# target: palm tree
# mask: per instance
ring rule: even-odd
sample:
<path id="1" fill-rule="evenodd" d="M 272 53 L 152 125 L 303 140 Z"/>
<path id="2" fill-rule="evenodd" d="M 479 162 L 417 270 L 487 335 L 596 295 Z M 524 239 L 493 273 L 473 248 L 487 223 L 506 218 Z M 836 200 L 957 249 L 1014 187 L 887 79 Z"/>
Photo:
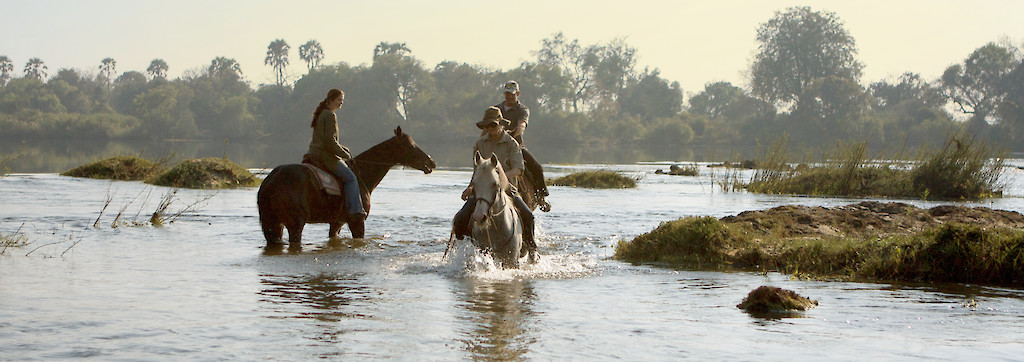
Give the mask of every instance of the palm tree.
<path id="1" fill-rule="evenodd" d="M 25 76 L 31 78 L 42 80 L 47 76 L 46 72 L 47 68 L 42 60 L 38 58 L 31 58 L 26 64 L 24 70 Z"/>
<path id="2" fill-rule="evenodd" d="M 147 69 L 147 73 L 154 79 L 159 77 L 160 78 L 166 78 L 166 73 L 169 68 L 168 64 L 164 60 L 160 59 L 153 59 L 151 63 Z"/>
<path id="3" fill-rule="evenodd" d="M 373 60 L 375 60 L 381 56 L 392 54 L 398 55 L 400 57 L 406 55 L 412 51 L 407 47 L 406 43 L 388 43 L 383 41 L 375 47 L 374 52 Z"/>
<path id="4" fill-rule="evenodd" d="M 102 59 L 101 64 L 98 68 L 100 70 L 101 76 L 103 76 L 105 83 L 110 84 L 113 76 L 116 72 L 116 61 L 112 58 L 109 57 Z"/>
<path id="5" fill-rule="evenodd" d="M 207 70 L 209 75 L 214 78 L 225 77 L 230 77 L 241 78 L 242 72 L 239 65 L 236 60 L 223 57 L 217 57 L 212 61 L 210 66 Z"/>
<path id="6" fill-rule="evenodd" d="M 0 56 L 0 86 L 5 86 L 7 82 L 12 78 L 10 73 L 14 71 L 13 62 L 6 56 Z"/>
<path id="7" fill-rule="evenodd" d="M 317 67 L 324 56 L 323 50 L 320 44 L 315 40 L 310 40 L 299 48 L 299 57 L 306 62 L 309 71 Z"/>
<path id="8" fill-rule="evenodd" d="M 271 65 L 275 72 L 276 79 L 276 83 L 280 86 L 284 84 L 284 69 L 288 64 L 288 56 L 287 54 L 290 48 L 288 44 L 282 39 L 275 39 L 268 47 L 267 56 L 265 59 L 265 65 Z"/>

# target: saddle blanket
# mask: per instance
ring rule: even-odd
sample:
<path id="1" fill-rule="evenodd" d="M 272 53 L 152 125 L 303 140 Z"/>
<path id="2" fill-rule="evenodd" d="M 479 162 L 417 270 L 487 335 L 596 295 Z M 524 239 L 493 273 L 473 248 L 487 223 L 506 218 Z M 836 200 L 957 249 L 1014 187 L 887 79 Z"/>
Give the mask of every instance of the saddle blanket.
<path id="1" fill-rule="evenodd" d="M 320 168 L 308 163 L 303 163 L 301 164 L 311 170 L 316 177 L 314 178 L 321 189 L 328 194 L 333 195 L 342 196 L 341 186 L 336 177 L 332 174 Z"/>

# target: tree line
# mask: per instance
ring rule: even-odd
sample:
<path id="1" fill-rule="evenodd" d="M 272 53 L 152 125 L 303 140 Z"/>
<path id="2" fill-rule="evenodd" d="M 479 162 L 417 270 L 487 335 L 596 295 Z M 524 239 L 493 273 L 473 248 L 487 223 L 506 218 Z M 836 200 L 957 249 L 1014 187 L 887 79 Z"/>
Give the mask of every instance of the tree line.
<path id="1" fill-rule="evenodd" d="M 750 83 L 743 87 L 726 82 L 709 83 L 697 93 L 686 96 L 678 83 L 662 78 L 658 69 L 637 69 L 638 50 L 620 39 L 588 45 L 559 33 L 542 40 L 532 59 L 513 69 L 503 70 L 448 61 L 427 68 L 406 44 L 382 42 L 375 47 L 371 64 L 321 64 L 325 50 L 314 39 L 302 45 L 297 51 L 308 72 L 293 82 L 286 79 L 290 47 L 282 38 L 269 44 L 265 64 L 275 71 L 275 84 L 250 85 L 236 60 L 217 56 L 206 68 L 168 80 L 168 63 L 155 58 L 146 70 L 117 73 L 115 59 L 104 58 L 94 74 L 64 67 L 51 76 L 44 62 L 36 57 L 25 63 L 22 77 L 16 77 L 12 60 L 0 55 L 0 139 L 194 139 L 271 140 L 275 142 L 307 142 L 311 111 L 331 87 L 346 91 L 346 104 L 340 112 L 344 139 L 378 139 L 399 124 L 421 142 L 467 142 L 480 133 L 473 125 L 486 107 L 501 101 L 499 86 L 509 79 L 520 82 L 523 102 L 532 109 L 527 143 L 644 145 L 722 145 L 753 144 L 787 136 L 790 143 L 821 147 L 841 140 L 866 141 L 873 145 L 940 143 L 951 129 L 965 127 L 977 137 L 1024 149 L 1024 60 L 1020 48 L 1005 41 L 986 43 L 946 70 L 939 79 L 927 80 L 910 71 L 899 77 L 863 85 L 855 41 L 836 14 L 800 6 L 778 11 L 757 29 L 758 51 L 749 69 Z"/>

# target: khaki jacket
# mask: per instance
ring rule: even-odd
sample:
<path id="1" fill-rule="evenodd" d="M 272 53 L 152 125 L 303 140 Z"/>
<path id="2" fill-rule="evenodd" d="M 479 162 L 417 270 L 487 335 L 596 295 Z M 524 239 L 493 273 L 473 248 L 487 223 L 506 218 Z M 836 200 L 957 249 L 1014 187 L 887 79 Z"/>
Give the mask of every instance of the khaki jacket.
<path id="1" fill-rule="evenodd" d="M 306 158 L 318 163 L 323 168 L 332 170 L 339 160 L 344 159 L 350 159 L 352 156 L 347 148 L 339 144 L 338 139 L 339 135 L 339 131 L 336 114 L 326 109 L 321 112 L 313 129 L 313 133 L 309 148 Z"/>
<path id="2" fill-rule="evenodd" d="M 506 133 L 502 133 L 502 137 L 496 142 L 492 141 L 489 136 L 485 135 L 478 140 L 474 147 L 474 151 L 479 151 L 484 158 L 488 158 L 492 153 L 497 156 L 498 160 L 501 162 L 505 172 L 515 169 L 524 170 L 524 162 L 522 152 L 518 142 Z"/>

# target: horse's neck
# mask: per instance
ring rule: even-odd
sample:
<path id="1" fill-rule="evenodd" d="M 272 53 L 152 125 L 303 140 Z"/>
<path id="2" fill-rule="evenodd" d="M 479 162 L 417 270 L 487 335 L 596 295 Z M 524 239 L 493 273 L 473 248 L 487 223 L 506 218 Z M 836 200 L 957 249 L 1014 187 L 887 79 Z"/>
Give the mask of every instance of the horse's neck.
<path id="1" fill-rule="evenodd" d="M 355 157 L 355 162 L 351 165 L 353 172 L 365 188 L 367 193 L 371 193 L 379 184 L 391 168 L 398 163 L 394 161 L 393 156 L 386 146 L 387 141 L 375 146 Z"/>

